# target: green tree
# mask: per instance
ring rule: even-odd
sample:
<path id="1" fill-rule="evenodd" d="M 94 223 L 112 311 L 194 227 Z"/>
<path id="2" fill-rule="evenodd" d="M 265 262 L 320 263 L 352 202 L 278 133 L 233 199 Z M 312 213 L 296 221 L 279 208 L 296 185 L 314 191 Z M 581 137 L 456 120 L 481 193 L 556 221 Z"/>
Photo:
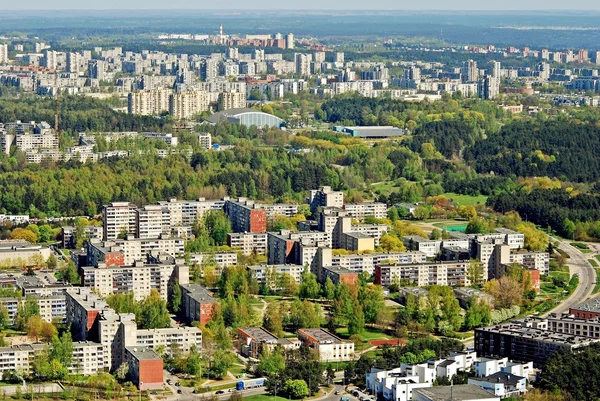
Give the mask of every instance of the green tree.
<path id="1" fill-rule="evenodd" d="M 201 356 L 197 349 L 195 345 L 192 345 L 186 360 L 186 369 L 188 373 L 192 375 L 196 375 L 200 372 L 201 368 Z"/>
<path id="2" fill-rule="evenodd" d="M 266 375 L 269 376 L 277 372 L 282 372 L 285 368 L 285 359 L 280 349 L 276 348 L 271 352 L 269 352 L 265 349 L 263 349 L 259 357 L 259 362 L 256 368 L 256 374 L 262 376 Z"/>
<path id="3" fill-rule="evenodd" d="M 40 309 L 37 300 L 31 296 L 27 296 L 24 303 L 17 306 L 17 311 L 15 317 L 15 327 L 19 330 L 23 330 L 26 326 L 29 319 L 33 316 L 39 315 Z"/>
<path id="4" fill-rule="evenodd" d="M 302 299 L 315 299 L 319 297 L 320 293 L 320 286 L 317 281 L 316 275 L 307 271 L 302 274 L 302 281 L 299 289 L 298 296 Z"/>
<path id="5" fill-rule="evenodd" d="M 281 316 L 281 305 L 275 302 L 270 302 L 267 306 L 263 318 L 263 327 L 273 333 L 275 336 L 280 337 L 283 335 L 283 326 Z"/>
<path id="6" fill-rule="evenodd" d="M 8 327 L 11 323 L 8 310 L 7 309 L 4 305 L 0 305 L 0 331 L 3 330 Z"/>
<path id="7" fill-rule="evenodd" d="M 74 284 L 80 284 L 81 279 L 77 271 L 75 264 L 70 260 L 59 269 L 59 274 L 62 280 L 69 283 Z"/>
<path id="8" fill-rule="evenodd" d="M 296 380 L 290 380 L 286 381 L 285 385 L 284 390 L 290 398 L 295 399 L 299 399 L 304 398 L 310 395 L 310 392 L 307 384 L 304 380 L 298 379 Z"/>
<path id="9" fill-rule="evenodd" d="M 48 258 L 46 262 L 48 269 L 53 270 L 58 266 L 58 262 L 54 254 L 51 254 Z"/>
<path id="10" fill-rule="evenodd" d="M 170 318 L 165 301 L 161 299 L 160 294 L 154 289 L 152 289 L 150 295 L 141 302 L 139 314 L 135 316 L 140 329 L 147 329 L 164 328 L 170 326 Z"/>
<path id="11" fill-rule="evenodd" d="M 170 285 L 170 291 L 169 308 L 174 314 L 178 314 L 180 310 L 181 306 L 182 298 L 182 293 L 181 288 L 177 279 L 173 279 Z"/>
<path id="12" fill-rule="evenodd" d="M 484 271 L 484 267 L 482 263 L 477 259 L 471 259 L 467 268 L 467 278 L 472 286 L 478 286 L 483 283 Z"/>
<path id="13" fill-rule="evenodd" d="M 325 297 L 329 300 L 333 300 L 335 296 L 335 292 L 336 288 L 335 284 L 332 281 L 330 277 L 327 277 L 327 278 L 323 286 L 324 291 L 323 292 Z"/>

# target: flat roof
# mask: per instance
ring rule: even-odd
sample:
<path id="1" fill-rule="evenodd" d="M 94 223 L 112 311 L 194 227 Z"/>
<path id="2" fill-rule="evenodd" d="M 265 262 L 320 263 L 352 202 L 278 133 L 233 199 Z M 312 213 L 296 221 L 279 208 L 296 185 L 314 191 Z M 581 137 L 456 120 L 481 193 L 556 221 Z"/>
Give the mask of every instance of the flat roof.
<path id="1" fill-rule="evenodd" d="M 323 329 L 319 328 L 305 328 L 301 329 L 298 329 L 298 333 L 301 333 L 311 337 L 316 340 L 319 344 L 336 343 L 348 342 L 350 341 L 345 341 L 338 337 Z"/>
<path id="2" fill-rule="evenodd" d="M 417 392 L 432 401 L 447 401 L 451 399 L 456 401 L 481 400 L 498 400 L 500 398 L 476 385 L 467 384 L 467 385 L 444 386 L 440 386 L 425 388 L 414 389 L 413 392 Z"/>
<path id="3" fill-rule="evenodd" d="M 526 378 L 506 372 L 501 371 L 482 378 L 473 378 L 473 380 L 489 382 L 490 383 L 501 383 L 515 385 L 521 380 Z"/>
<path id="4" fill-rule="evenodd" d="M 142 347 L 125 347 L 126 351 L 132 355 L 136 359 L 139 361 L 144 360 L 163 360 L 152 348 Z"/>
<path id="5" fill-rule="evenodd" d="M 198 284 L 189 284 L 185 285 L 181 285 L 181 287 L 185 292 L 189 294 L 191 298 L 200 303 L 213 303 L 217 302 L 215 298 L 213 298 L 209 291 L 204 287 Z"/>
<path id="6" fill-rule="evenodd" d="M 346 274 L 358 274 L 346 268 L 338 266 L 323 266 L 323 269 L 327 270 L 334 273 L 341 275 Z"/>
<path id="7" fill-rule="evenodd" d="M 276 344 L 285 345 L 292 344 L 290 340 L 283 338 L 279 338 L 274 335 L 265 329 L 261 327 L 245 327 L 243 328 L 238 328 L 238 330 L 254 340 L 254 341 L 266 344 Z"/>
<path id="8" fill-rule="evenodd" d="M 576 306 L 570 308 L 570 309 L 579 311 L 590 312 L 599 312 L 600 314 L 600 298 L 596 298 L 594 299 Z"/>

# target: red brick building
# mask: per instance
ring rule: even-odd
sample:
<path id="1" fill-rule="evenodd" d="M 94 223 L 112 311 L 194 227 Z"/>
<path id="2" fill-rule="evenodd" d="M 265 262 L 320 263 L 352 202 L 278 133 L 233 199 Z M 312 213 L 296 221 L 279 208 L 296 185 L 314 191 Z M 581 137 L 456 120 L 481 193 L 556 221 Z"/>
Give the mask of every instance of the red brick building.
<path id="1" fill-rule="evenodd" d="M 322 281 L 325 282 L 329 277 L 336 286 L 341 283 L 345 283 L 351 285 L 355 285 L 358 281 L 358 273 L 354 272 L 342 267 L 337 266 L 333 266 L 327 267 L 324 266 L 322 269 Z"/>
<path id="2" fill-rule="evenodd" d="M 215 306 L 218 302 L 207 289 L 197 284 L 190 284 L 186 285 L 181 285 L 182 295 L 182 303 L 181 310 L 184 317 L 189 323 L 198 322 L 205 324 L 212 320 Z"/>
<path id="3" fill-rule="evenodd" d="M 163 360 L 152 348 L 138 347 L 125 347 L 125 360 L 129 367 L 128 372 L 129 379 L 141 390 L 163 389 Z"/>
<path id="4" fill-rule="evenodd" d="M 573 314 L 576 318 L 585 319 L 589 319 L 600 318 L 600 300 L 594 299 L 582 304 L 578 305 L 569 309 L 569 314 Z"/>
<path id="5" fill-rule="evenodd" d="M 250 232 L 255 233 L 262 232 L 266 232 L 267 228 L 267 214 L 266 210 L 252 201 L 244 198 L 240 198 L 236 201 L 232 200 L 227 200 L 224 206 L 224 209 L 231 222 L 233 231 L 236 232 Z"/>

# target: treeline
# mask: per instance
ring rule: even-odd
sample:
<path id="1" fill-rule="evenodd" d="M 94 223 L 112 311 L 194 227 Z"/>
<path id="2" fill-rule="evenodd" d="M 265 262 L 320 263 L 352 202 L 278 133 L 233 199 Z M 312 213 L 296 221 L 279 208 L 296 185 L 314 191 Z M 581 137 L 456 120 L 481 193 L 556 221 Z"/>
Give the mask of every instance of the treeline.
<path id="1" fill-rule="evenodd" d="M 58 113 L 59 117 L 59 128 L 73 133 L 89 131 L 160 131 L 167 123 L 167 119 L 148 116 L 137 116 L 115 111 L 110 106 L 120 106 L 115 99 L 101 100 L 83 96 L 66 95 L 60 97 Z M 17 101 L 9 97 L 0 97 L 0 121 L 5 123 L 18 120 L 25 121 L 45 121 L 54 126 L 55 101 L 50 97 L 30 96 L 21 98 Z"/>
<path id="2" fill-rule="evenodd" d="M 542 121 L 514 121 L 502 127 L 499 133 L 478 141 L 471 147 L 465 148 L 464 159 L 481 173 L 493 172 L 497 175 L 508 176 L 514 175 L 523 177 L 534 176 L 549 176 L 571 181 L 584 182 L 597 181 L 600 177 L 600 160 L 597 156 L 600 152 L 600 125 L 573 119 Z"/>
<path id="3" fill-rule="evenodd" d="M 575 196 L 563 189 L 543 189 L 535 188 L 531 192 L 521 191 L 513 191 L 493 196 L 488 199 L 488 205 L 493 207 L 497 211 L 505 213 L 512 210 L 516 211 L 527 220 L 533 222 L 542 227 L 551 227 L 564 237 L 583 240 L 587 238 L 600 238 L 600 195 L 582 193 Z"/>

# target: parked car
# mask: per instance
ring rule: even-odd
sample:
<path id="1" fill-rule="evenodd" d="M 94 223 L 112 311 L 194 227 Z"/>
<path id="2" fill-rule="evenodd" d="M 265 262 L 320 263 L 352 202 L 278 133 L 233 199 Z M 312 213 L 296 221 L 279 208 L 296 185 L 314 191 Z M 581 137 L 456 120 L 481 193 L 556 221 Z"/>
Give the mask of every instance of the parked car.
<path id="1" fill-rule="evenodd" d="M 181 389 L 178 389 L 177 392 L 178 394 L 182 394 L 183 393 Z"/>
<path id="2" fill-rule="evenodd" d="M 226 392 L 222 390 L 219 390 L 214 393 L 216 394 L 223 394 Z"/>

